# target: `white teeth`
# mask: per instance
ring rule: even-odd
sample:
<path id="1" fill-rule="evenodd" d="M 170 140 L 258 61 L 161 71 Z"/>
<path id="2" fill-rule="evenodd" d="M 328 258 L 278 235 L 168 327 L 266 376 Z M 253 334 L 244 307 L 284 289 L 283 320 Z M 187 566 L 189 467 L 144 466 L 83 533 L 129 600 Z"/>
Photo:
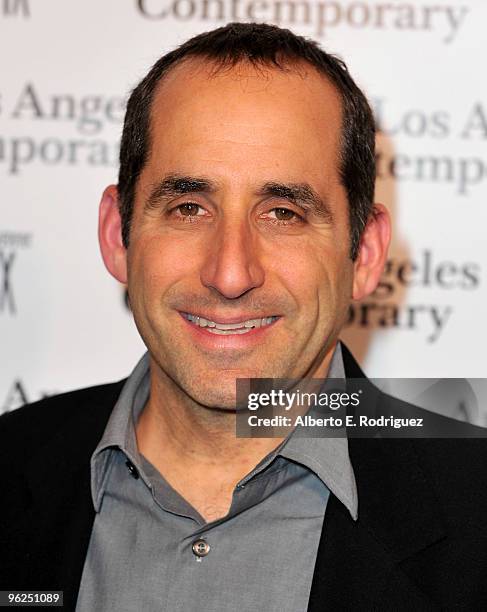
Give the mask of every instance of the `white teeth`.
<path id="1" fill-rule="evenodd" d="M 268 325 L 274 321 L 277 317 L 268 317 L 253 319 L 231 324 L 222 324 L 211 321 L 199 316 L 186 313 L 184 313 L 184 317 L 196 325 L 206 328 L 211 328 L 212 333 L 221 334 L 223 335 L 229 333 L 240 333 L 238 334 L 246 333 L 253 328 L 258 328 L 262 326 Z"/>
<path id="2" fill-rule="evenodd" d="M 230 324 L 223 324 L 215 323 L 215 327 L 221 330 L 225 330 L 238 329 L 242 328 L 242 323 Z"/>

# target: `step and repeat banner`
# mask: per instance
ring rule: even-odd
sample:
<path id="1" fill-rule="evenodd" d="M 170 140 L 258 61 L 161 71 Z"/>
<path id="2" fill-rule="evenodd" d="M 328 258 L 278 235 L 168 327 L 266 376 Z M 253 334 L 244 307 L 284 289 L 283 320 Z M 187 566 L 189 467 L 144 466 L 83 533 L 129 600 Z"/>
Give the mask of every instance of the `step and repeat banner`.
<path id="1" fill-rule="evenodd" d="M 366 91 L 373 106 L 380 129 L 377 154 L 377 200 L 386 204 L 393 216 L 394 241 L 382 280 L 373 296 L 352 305 L 343 337 L 371 377 L 468 378 L 473 389 L 487 373 L 487 288 L 487 83 L 485 76 L 487 2 L 476 0 L 412 1 L 239 0 L 0 0 L 0 413 L 59 391 L 125 378 L 144 349 L 126 304 L 124 290 L 104 269 L 97 245 L 97 207 L 104 186 L 116 181 L 118 148 L 127 94 L 157 58 L 191 36 L 232 21 L 264 21 L 278 24 L 319 41 L 326 49 L 344 58 L 353 76 Z"/>

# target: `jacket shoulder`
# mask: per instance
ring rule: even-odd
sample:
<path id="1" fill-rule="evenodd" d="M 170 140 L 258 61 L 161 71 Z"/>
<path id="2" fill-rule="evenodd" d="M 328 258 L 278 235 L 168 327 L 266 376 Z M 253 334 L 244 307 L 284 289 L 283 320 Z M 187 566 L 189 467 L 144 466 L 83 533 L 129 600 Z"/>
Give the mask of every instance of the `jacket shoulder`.
<path id="1" fill-rule="evenodd" d="M 63 431 L 70 432 L 91 429 L 103 431 L 105 425 L 122 389 L 125 379 L 118 382 L 90 387 L 51 396 L 29 404 L 0 416 L 0 460 L 2 464 L 7 457 L 11 461 L 22 460 L 30 455 L 39 447 L 44 445 L 54 435 L 62 435 Z"/>

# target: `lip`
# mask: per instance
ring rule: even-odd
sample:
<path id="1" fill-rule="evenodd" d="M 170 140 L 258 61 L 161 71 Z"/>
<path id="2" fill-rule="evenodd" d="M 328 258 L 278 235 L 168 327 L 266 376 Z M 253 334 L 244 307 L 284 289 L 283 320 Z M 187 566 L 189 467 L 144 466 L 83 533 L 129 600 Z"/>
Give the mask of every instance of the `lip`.
<path id="1" fill-rule="evenodd" d="M 190 334 L 193 342 L 205 349 L 211 350 L 234 349 L 249 349 L 259 345 L 281 320 L 281 316 L 275 315 L 268 316 L 279 316 L 276 320 L 269 324 L 262 327 L 254 328 L 243 334 L 229 334 L 225 335 L 215 334 L 202 327 L 198 326 L 186 319 L 182 312 L 178 311 L 181 320 Z M 189 313 L 222 324 L 232 324 L 242 322 L 249 319 L 264 318 L 253 315 L 242 315 L 227 317 L 219 316 L 215 319 L 210 318 L 215 315 L 208 315 Z"/>

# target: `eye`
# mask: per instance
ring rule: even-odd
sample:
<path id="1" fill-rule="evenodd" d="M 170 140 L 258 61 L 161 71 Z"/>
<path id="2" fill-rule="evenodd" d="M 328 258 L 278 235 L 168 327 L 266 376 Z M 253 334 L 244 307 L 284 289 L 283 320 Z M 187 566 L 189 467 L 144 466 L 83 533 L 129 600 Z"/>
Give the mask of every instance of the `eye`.
<path id="1" fill-rule="evenodd" d="M 274 213 L 275 217 L 274 218 L 280 221 L 290 221 L 297 217 L 297 214 L 293 211 L 289 209 L 283 207 L 279 207 L 271 210 L 270 213 Z"/>
<path id="2" fill-rule="evenodd" d="M 299 224 L 305 221 L 303 217 L 292 209 L 284 207 L 275 207 L 265 213 L 264 218 L 270 222 L 278 226 L 283 226 Z"/>
<path id="3" fill-rule="evenodd" d="M 202 216 L 201 211 L 205 210 L 199 205 L 191 202 L 188 202 L 177 206 L 174 211 L 180 212 L 178 216 L 191 217 Z"/>

